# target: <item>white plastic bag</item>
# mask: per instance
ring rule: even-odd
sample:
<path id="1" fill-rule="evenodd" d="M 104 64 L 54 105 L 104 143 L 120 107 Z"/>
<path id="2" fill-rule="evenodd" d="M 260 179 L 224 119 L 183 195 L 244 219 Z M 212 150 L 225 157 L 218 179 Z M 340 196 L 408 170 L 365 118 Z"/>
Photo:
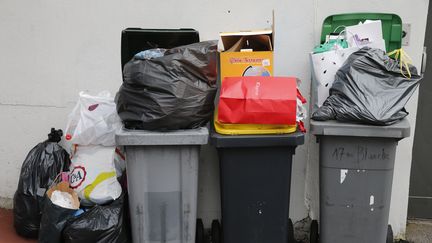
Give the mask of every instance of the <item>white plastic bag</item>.
<path id="1" fill-rule="evenodd" d="M 336 73 L 343 64 L 352 53 L 360 49 L 357 47 L 350 48 L 333 50 L 321 53 L 311 54 L 312 72 L 312 88 L 313 106 L 313 110 L 317 110 L 322 105 L 329 95 L 329 91 L 334 81 Z"/>
<path id="2" fill-rule="evenodd" d="M 116 199 L 121 195 L 122 190 L 117 178 L 121 176 L 125 168 L 125 160 L 124 156 L 119 149 L 113 146 L 109 147 L 96 145 L 80 146 L 76 144 L 73 148 L 72 153 L 69 180 L 70 185 L 77 193 L 83 205 L 90 205 L 93 203 L 100 204 L 104 204 Z"/>
<path id="3" fill-rule="evenodd" d="M 102 91 L 98 95 L 93 96 L 84 92 L 79 92 L 79 99 L 71 114 L 69 116 L 67 125 L 65 130 L 66 132 L 66 140 L 67 140 L 74 144 L 85 145 L 94 145 L 115 146 L 115 132 L 119 130 L 122 126 L 121 121 L 117 113 L 114 99 L 108 91 Z"/>
<path id="4" fill-rule="evenodd" d="M 359 23 L 358 25 L 348 26 L 345 29 L 347 40 L 349 47 L 357 47 L 361 48 L 367 46 L 374 48 L 383 49 L 381 50 L 386 51 L 385 41 L 382 34 L 382 24 L 381 20 L 376 20 L 372 21 L 367 19 L 364 23 Z"/>

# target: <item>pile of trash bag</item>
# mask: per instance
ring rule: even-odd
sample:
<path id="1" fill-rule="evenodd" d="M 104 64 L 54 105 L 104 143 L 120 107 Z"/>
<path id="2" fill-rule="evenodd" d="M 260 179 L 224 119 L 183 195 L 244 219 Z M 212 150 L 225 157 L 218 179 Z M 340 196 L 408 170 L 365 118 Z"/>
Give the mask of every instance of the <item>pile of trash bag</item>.
<path id="1" fill-rule="evenodd" d="M 333 85 L 330 90 L 330 95 L 319 109 L 313 113 L 312 119 L 321 121 L 328 120 L 336 120 L 346 122 L 357 122 L 375 125 L 390 125 L 404 118 L 408 113 L 404 107 L 414 92 L 422 78 L 418 73 L 416 68 L 410 64 L 402 64 L 400 61 L 390 58 L 383 50 L 369 47 L 365 47 L 350 55 L 342 67 L 337 71 Z"/>
<path id="2" fill-rule="evenodd" d="M 46 196 L 45 203 L 42 216 L 41 223 L 40 231 L 38 241 L 40 243 L 55 243 L 62 242 L 62 238 L 61 235 L 64 227 L 69 219 L 73 218 L 74 214 L 78 210 L 80 205 L 77 194 L 69 187 L 69 183 L 67 181 L 63 181 L 53 186 L 47 191 Z"/>
<path id="3" fill-rule="evenodd" d="M 116 97 L 117 111 L 126 128 L 131 129 L 158 130 L 169 130 L 195 128 L 203 126 L 211 119 L 214 109 L 214 101 L 217 90 L 216 84 L 217 76 L 217 41 L 206 41 L 165 50 L 156 49 L 137 54 L 134 58 L 125 65 L 123 73 L 124 80 Z"/>
<path id="4" fill-rule="evenodd" d="M 71 148 L 71 160 L 69 180 L 71 188 L 75 190 L 81 200 L 81 204 L 88 206 L 98 204 L 105 204 L 118 198 L 122 194 L 122 189 L 117 179 L 121 177 L 125 169 L 125 159 L 122 148 L 116 146 L 115 139 L 115 133 L 120 130 L 122 126 L 121 121 L 117 113 L 114 99 L 107 90 L 94 95 L 84 92 L 80 92 L 77 104 L 68 117 L 65 139 L 72 143 Z"/>
<path id="5" fill-rule="evenodd" d="M 61 147 L 58 143 L 63 135 L 62 130 L 57 130 L 52 128 L 47 140 L 36 145 L 28 154 L 22 165 L 18 187 L 14 195 L 13 204 L 14 226 L 17 233 L 22 236 L 30 238 L 37 238 L 39 230 L 45 198 L 45 193 L 60 172 L 68 170 L 70 165 L 69 155 L 66 150 Z"/>
<path id="6" fill-rule="evenodd" d="M 56 243 L 60 242 L 73 243 L 89 242 L 96 243 L 126 243 L 131 242 L 130 231 L 128 220 L 126 216 L 127 208 L 127 196 L 123 193 L 120 197 L 113 201 L 104 205 L 98 205 L 91 207 L 84 207 L 79 203 L 77 194 L 69 186 L 69 182 L 63 181 L 54 186 L 48 191 L 42 218 L 38 243 Z M 64 193 L 63 200 L 54 199 L 55 192 Z M 69 194 L 70 205 L 65 205 Z"/>
<path id="7" fill-rule="evenodd" d="M 65 243 L 82 243 L 86 242 L 99 243 L 104 243 L 108 242 L 113 243 L 124 243 L 131 242 L 130 233 L 127 221 L 126 212 L 127 206 L 126 195 L 122 194 L 117 200 L 105 205 L 97 205 L 91 208 L 83 210 L 83 212 L 77 216 L 70 219 L 69 220 L 66 226 L 63 230 L 63 239 Z"/>
<path id="8" fill-rule="evenodd" d="M 130 234 L 128 220 L 125 216 L 127 209 L 127 195 L 125 183 L 119 184 L 125 181 L 125 156 L 121 147 L 115 146 L 115 134 L 122 126 L 121 121 L 117 114 L 115 103 L 109 92 L 104 91 L 96 95 L 91 95 L 81 91 L 77 104 L 69 116 L 65 138 L 63 145 L 71 151 L 71 155 L 58 144 L 63 136 L 63 131 L 52 129 L 48 140 L 39 144 L 31 150 L 23 164 L 18 187 L 14 199 L 14 224 L 18 234 L 30 238 L 38 238 L 39 243 L 78 242 L 104 242 L 123 243 L 130 242 Z"/>
<path id="9" fill-rule="evenodd" d="M 41 230 L 39 237 L 39 242 L 44 243 L 69 242 L 104 242 L 123 243 L 130 242 L 130 234 L 125 212 L 127 207 L 126 188 L 119 183 L 125 178 L 125 156 L 121 147 L 117 147 L 115 141 L 115 133 L 121 129 L 122 125 L 117 113 L 114 99 L 107 90 L 94 95 L 84 92 L 80 92 L 77 104 L 68 117 L 65 140 L 70 143 L 65 146 L 70 147 L 71 155 L 69 170 L 61 182 L 55 182 L 46 194 L 45 205 L 42 217 Z M 55 192 L 63 194 L 63 198 L 55 197 Z"/>

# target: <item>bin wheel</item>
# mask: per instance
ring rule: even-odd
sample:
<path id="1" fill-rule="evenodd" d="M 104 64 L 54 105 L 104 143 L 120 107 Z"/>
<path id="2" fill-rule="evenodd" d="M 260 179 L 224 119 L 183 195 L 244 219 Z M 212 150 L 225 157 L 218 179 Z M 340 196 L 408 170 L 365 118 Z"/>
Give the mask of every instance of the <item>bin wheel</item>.
<path id="1" fill-rule="evenodd" d="M 296 243 L 294 236 L 294 228 L 293 223 L 291 219 L 288 219 L 288 243 Z"/>
<path id="2" fill-rule="evenodd" d="M 196 222 L 196 234 L 195 243 L 205 243 L 205 239 L 204 226 L 202 219 L 198 218 Z"/>
<path id="3" fill-rule="evenodd" d="M 214 243 L 221 243 L 221 228 L 220 224 L 218 220 L 214 220 L 212 221 L 211 230 L 211 242 Z"/>
<path id="4" fill-rule="evenodd" d="M 318 243 L 319 241 L 319 234 L 318 221 L 316 220 L 312 220 L 310 228 L 310 243 Z"/>
<path id="5" fill-rule="evenodd" d="M 393 231 L 391 225 L 388 225 L 387 237 L 386 242 L 387 243 L 392 243 L 394 242 L 394 238 Z"/>

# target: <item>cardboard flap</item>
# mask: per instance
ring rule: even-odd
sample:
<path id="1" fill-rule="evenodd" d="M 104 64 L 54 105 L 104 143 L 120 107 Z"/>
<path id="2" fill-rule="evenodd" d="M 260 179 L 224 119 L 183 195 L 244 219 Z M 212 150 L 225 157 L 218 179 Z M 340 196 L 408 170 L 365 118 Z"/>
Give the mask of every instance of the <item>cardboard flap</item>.
<path id="1" fill-rule="evenodd" d="M 247 31 L 227 33 L 220 33 L 220 38 L 223 45 L 223 50 L 230 52 L 237 52 L 243 49 L 250 49 L 253 51 L 273 51 L 272 34 L 272 30 L 263 30 L 261 31 Z"/>
<path id="2" fill-rule="evenodd" d="M 272 24 L 271 28 L 272 30 L 272 34 L 271 38 L 272 38 L 271 40 L 274 46 L 275 41 L 274 43 L 275 39 L 275 13 L 273 9 L 272 14 Z"/>

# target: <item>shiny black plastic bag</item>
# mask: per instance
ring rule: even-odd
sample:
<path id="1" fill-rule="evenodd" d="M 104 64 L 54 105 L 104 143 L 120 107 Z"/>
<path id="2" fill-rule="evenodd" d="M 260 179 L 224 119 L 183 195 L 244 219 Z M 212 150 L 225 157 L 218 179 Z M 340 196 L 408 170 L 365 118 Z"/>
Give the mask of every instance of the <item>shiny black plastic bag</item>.
<path id="1" fill-rule="evenodd" d="M 131 242 L 128 224 L 125 218 L 125 210 L 127 202 L 125 193 L 121 195 L 119 198 L 107 205 L 98 205 L 91 208 L 75 218 L 70 219 L 63 231 L 63 241 L 66 243 L 85 243 L 89 242 L 94 243 L 126 243 Z"/>
<path id="2" fill-rule="evenodd" d="M 133 129 L 158 130 L 167 130 L 196 128 L 205 125 L 212 116 L 214 109 L 214 100 L 217 89 L 216 85 L 217 71 L 217 41 L 205 41 L 162 51 L 161 56 L 147 59 L 136 56 L 125 65 L 123 73 L 124 80 L 116 97 L 117 111 L 126 128 Z"/>
<path id="3" fill-rule="evenodd" d="M 17 233 L 22 236 L 30 238 L 37 238 L 39 229 L 44 202 L 44 196 L 47 189 L 52 184 L 56 177 L 60 172 L 68 170 L 70 163 L 69 154 L 57 143 L 61 140 L 62 130 L 51 129 L 51 132 L 48 136 L 48 140 L 38 144 L 30 151 L 23 163 L 21 170 L 18 187 L 13 200 L 13 204 L 14 226 Z"/>
<path id="4" fill-rule="evenodd" d="M 62 242 L 62 232 L 66 224 L 69 219 L 73 218 L 73 214 L 78 210 L 74 209 L 70 209 L 61 207 L 55 204 L 47 197 L 46 198 L 44 204 L 44 208 L 42 217 L 41 221 L 40 232 L 38 239 L 38 243 L 57 243 Z"/>
<path id="5" fill-rule="evenodd" d="M 405 76 L 401 73 L 400 62 L 387 56 L 385 52 L 379 49 L 364 47 L 350 56 L 342 67 L 338 70 L 332 87 L 330 90 L 330 95 L 321 107 L 312 115 L 312 119 L 317 120 L 337 120 L 347 122 L 356 122 L 374 125 L 390 125 L 404 118 L 408 113 L 404 107 L 416 89 L 422 76 L 418 75 L 417 70 L 414 66 L 409 65 L 409 69 L 411 74 L 411 78 L 407 78 L 408 72 L 403 69 Z"/>

